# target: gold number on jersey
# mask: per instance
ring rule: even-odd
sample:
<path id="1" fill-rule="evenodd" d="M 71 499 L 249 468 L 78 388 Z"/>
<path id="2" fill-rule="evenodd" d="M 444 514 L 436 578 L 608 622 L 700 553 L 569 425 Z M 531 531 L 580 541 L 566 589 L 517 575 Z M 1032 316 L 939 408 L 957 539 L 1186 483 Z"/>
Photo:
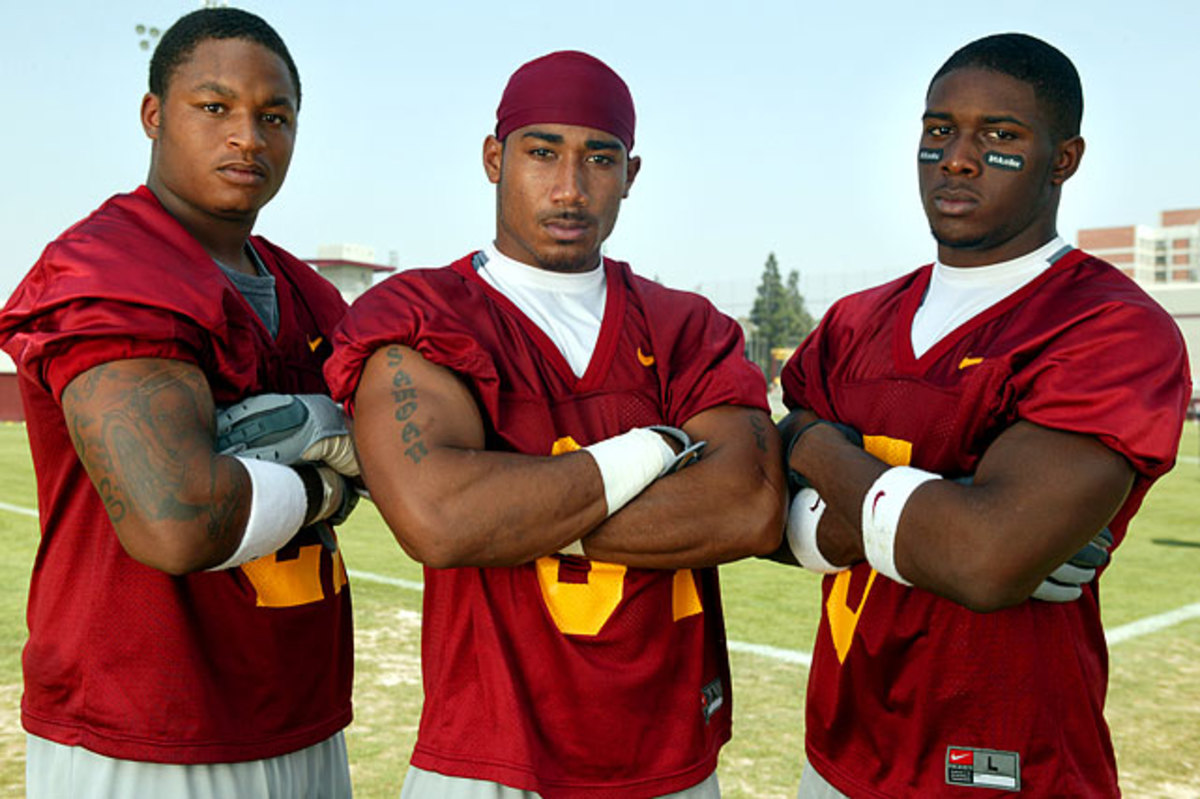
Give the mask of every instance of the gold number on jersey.
<path id="1" fill-rule="evenodd" d="M 320 578 L 321 544 L 301 546 L 297 557 L 284 560 L 278 560 L 278 552 L 243 564 L 240 568 L 254 586 L 257 596 L 257 607 L 291 607 L 318 602 L 326 597 Z M 340 551 L 333 553 L 333 592 L 337 595 L 348 582 Z"/>
<path id="2" fill-rule="evenodd" d="M 825 605 L 831 636 L 839 662 L 844 663 L 853 641 L 854 633 L 877 575 L 875 571 L 871 569 L 857 606 L 851 607 L 848 600 L 853 572 L 849 571 L 838 572 Z M 864 447 L 867 452 L 892 466 L 907 465 L 911 462 L 912 443 L 884 436 L 864 436 Z"/>
<path id="3" fill-rule="evenodd" d="M 624 578 L 628 567 L 594 560 L 589 561 L 586 582 L 562 581 L 560 577 L 560 558 L 544 556 L 536 561 L 537 574 L 543 599 L 558 629 L 565 634 L 594 636 L 598 634 L 623 600 Z M 693 572 L 689 568 L 674 572 L 672 596 L 672 617 L 675 621 L 704 612 Z M 580 446 L 569 435 L 554 442 L 550 454 L 558 455 L 579 450 Z"/>

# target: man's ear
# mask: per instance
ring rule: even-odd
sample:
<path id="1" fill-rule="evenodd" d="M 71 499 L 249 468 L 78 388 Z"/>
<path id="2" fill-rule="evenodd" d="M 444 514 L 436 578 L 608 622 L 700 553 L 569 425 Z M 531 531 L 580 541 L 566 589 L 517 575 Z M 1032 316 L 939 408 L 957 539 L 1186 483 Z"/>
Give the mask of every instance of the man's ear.
<path id="1" fill-rule="evenodd" d="M 639 174 L 642 162 L 640 156 L 633 156 L 628 159 L 626 170 L 626 183 L 624 192 L 622 196 L 623 199 L 628 197 L 629 191 L 632 186 L 637 175 Z"/>
<path id="2" fill-rule="evenodd" d="M 143 129 L 148 138 L 154 140 L 158 139 L 161 126 L 162 114 L 162 103 L 160 98 L 152 93 L 146 93 L 143 98 L 140 112 Z"/>
<path id="3" fill-rule="evenodd" d="M 498 184 L 500 179 L 504 148 L 504 144 L 492 134 L 484 139 L 482 156 L 484 167 L 489 181 L 494 184 Z"/>
<path id="4" fill-rule="evenodd" d="M 1061 185 L 1074 175 L 1080 165 L 1085 149 L 1085 143 L 1083 138 L 1077 135 L 1060 143 L 1057 148 L 1055 156 L 1055 161 L 1052 172 L 1052 184 Z"/>

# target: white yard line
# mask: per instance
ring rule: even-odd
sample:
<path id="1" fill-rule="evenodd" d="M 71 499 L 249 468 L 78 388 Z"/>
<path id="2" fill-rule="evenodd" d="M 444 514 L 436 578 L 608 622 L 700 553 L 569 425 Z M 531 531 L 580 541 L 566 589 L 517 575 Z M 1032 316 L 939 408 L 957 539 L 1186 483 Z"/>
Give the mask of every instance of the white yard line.
<path id="1" fill-rule="evenodd" d="M 1194 618 L 1200 618 L 1200 603 L 1194 603 L 1176 609 L 1132 622 L 1106 631 L 1107 642 L 1111 646 L 1171 627 Z M 760 656 L 766 658 L 807 667 L 811 665 L 811 653 L 775 647 L 767 645 L 729 640 L 728 645 L 730 651 Z M 387 576 L 354 569 L 347 569 L 350 578 L 420 592 L 424 590 L 421 582 Z M 0 502 L 0 511 L 38 518 L 37 510 Z"/>
<path id="2" fill-rule="evenodd" d="M 30 516 L 34 518 L 38 518 L 38 513 L 36 509 L 31 509 L 6 503 L 0 502 L 0 510 L 16 514 Z"/>

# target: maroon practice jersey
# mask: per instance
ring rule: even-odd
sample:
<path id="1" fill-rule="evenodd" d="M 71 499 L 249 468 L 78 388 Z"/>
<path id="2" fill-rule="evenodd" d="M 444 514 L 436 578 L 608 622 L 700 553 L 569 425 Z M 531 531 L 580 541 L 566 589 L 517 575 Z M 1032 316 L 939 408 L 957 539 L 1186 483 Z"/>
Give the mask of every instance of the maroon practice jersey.
<path id="1" fill-rule="evenodd" d="M 113 198 L 50 245 L 0 314 L 0 343 L 17 363 L 37 481 L 42 536 L 34 568 L 27 612 L 30 637 L 24 652 L 23 724 L 30 733 L 116 758 L 177 763 L 229 762 L 277 756 L 317 743 L 347 725 L 351 719 L 352 637 L 349 593 L 340 554 L 328 552 L 308 529 L 277 553 L 233 569 L 173 577 L 132 560 L 122 548 L 98 494 L 75 453 L 60 405 L 63 390 L 76 376 L 104 362 L 134 358 L 168 358 L 193 363 L 203 371 L 219 406 L 262 392 L 326 393 L 320 367 L 331 350 L 330 335 L 346 309 L 337 291 L 309 267 L 259 237 L 251 244 L 276 281 L 281 326 L 275 339 L 209 255 L 144 188 Z"/>
<path id="2" fill-rule="evenodd" d="M 425 703 L 412 764 L 442 774 L 495 781 L 550 797 L 647 797 L 677 791 L 702 781 L 716 766 L 717 753 L 731 731 L 729 677 L 716 569 L 653 571 L 557 555 L 512 568 L 425 569 L 423 640 Z M 336 351 L 325 369 L 336 398 L 351 399 L 367 358 L 382 346 L 398 342 L 462 376 L 475 395 L 486 424 L 488 449 L 543 455 L 569 451 L 644 425 L 681 425 L 701 411 L 726 403 L 766 409 L 763 375 L 743 358 L 741 329 L 703 299 L 638 278 L 623 264 L 606 260 L 607 302 L 596 348 L 585 374 L 578 378 L 546 335 L 507 299 L 483 282 L 467 257 L 444 269 L 411 271 L 392 277 L 357 300 L 337 334 Z"/>
<path id="3" fill-rule="evenodd" d="M 861 430 L 868 450 L 893 465 L 910 464 L 951 478 L 971 474 L 995 437 L 1019 420 L 1095 437 L 1127 459 L 1138 473 L 1130 495 L 1110 525 L 1118 545 L 1151 483 L 1172 467 L 1190 388 L 1183 340 L 1171 318 L 1131 281 L 1099 259 L 1073 250 L 1035 280 L 956 329 L 918 359 L 909 342 L 912 322 L 929 282 L 931 267 L 838 302 L 784 368 L 785 401 Z M 1107 653 L 1094 581 L 1074 603 L 1030 602 L 984 615 L 922 590 L 897 584 L 862 564 L 823 580 L 824 607 L 809 680 L 806 731 L 808 757 L 820 774 L 845 794 L 872 797 L 981 796 L 967 783 L 1034 796 L 1109 797 L 1118 793 L 1114 755 L 1103 713 L 1107 679 Z"/>

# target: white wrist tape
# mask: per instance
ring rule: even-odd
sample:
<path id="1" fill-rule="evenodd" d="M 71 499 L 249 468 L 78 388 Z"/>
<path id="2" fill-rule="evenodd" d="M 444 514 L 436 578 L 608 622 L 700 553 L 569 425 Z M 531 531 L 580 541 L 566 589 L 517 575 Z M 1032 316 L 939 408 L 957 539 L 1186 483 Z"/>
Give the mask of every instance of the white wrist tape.
<path id="1" fill-rule="evenodd" d="M 817 535 L 818 526 L 827 506 L 815 489 L 809 487 L 799 491 L 792 501 L 786 525 L 786 534 L 788 543 L 793 555 L 801 566 L 820 575 L 844 571 L 849 566 L 836 566 L 827 561 L 819 550 Z"/>
<path id="2" fill-rule="evenodd" d="M 913 492 L 921 485 L 932 480 L 941 479 L 939 475 L 906 466 L 899 466 L 888 469 L 876 480 L 864 497 L 861 521 L 864 550 L 869 563 L 875 571 L 897 582 L 907 585 L 912 584 L 900 575 L 895 564 L 894 549 L 898 525 L 905 505 Z"/>
<path id="3" fill-rule="evenodd" d="M 237 549 L 227 560 L 209 571 L 229 569 L 276 551 L 294 537 L 302 525 L 307 507 L 306 491 L 300 477 L 291 467 L 269 462 L 235 455 L 249 474 L 252 488 L 250 512 L 242 539 Z"/>
<path id="4" fill-rule="evenodd" d="M 599 468 L 604 486 L 608 517 L 613 514 L 644 490 L 674 460 L 675 452 L 660 434 L 645 428 L 635 428 L 624 433 L 582 448 L 591 455 Z"/>

